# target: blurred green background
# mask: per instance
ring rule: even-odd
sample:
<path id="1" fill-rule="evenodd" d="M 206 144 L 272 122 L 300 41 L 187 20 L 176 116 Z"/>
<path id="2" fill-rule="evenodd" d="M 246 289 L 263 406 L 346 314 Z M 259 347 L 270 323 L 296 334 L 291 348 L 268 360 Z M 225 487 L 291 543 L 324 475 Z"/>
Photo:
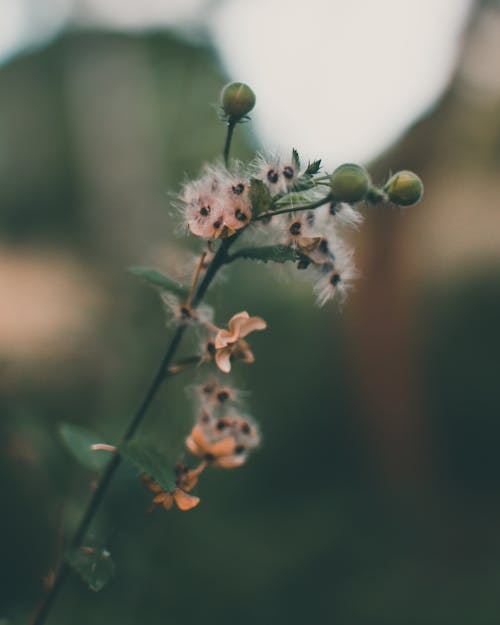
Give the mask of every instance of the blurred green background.
<path id="1" fill-rule="evenodd" d="M 363 231 L 352 235 L 362 276 L 342 312 L 334 305 L 316 309 L 308 286 L 283 278 L 281 270 L 257 264 L 235 265 L 209 296 L 220 324 L 240 309 L 265 317 L 270 329 L 252 338 L 257 364 L 237 367 L 234 376 L 263 432 L 263 444 L 242 469 L 209 472 L 200 484 L 201 505 L 190 513 L 147 513 L 150 497 L 129 467 L 121 468 L 88 538 L 111 551 L 117 567 L 115 579 L 100 593 L 89 592 L 75 575 L 67 583 L 47 622 L 57 624 L 206 624 L 497 625 L 500 621 L 500 175 L 499 11 L 487 2 L 474 14 L 464 39 L 460 63 L 444 97 L 389 151 L 371 165 L 376 180 L 382 181 L 390 169 L 412 168 L 424 178 L 427 194 L 422 204 L 408 211 L 370 209 Z M 196 176 L 202 163 L 220 156 L 225 131 L 212 106 L 226 77 L 213 48 L 187 40 L 171 30 L 131 35 L 89 30 L 66 32 L 42 48 L 22 54 L 0 68 L 0 476 L 2 497 L 0 615 L 14 625 L 28 622 L 44 592 L 43 579 L 55 565 L 86 504 L 95 475 L 78 466 L 61 443 L 56 430 L 62 420 L 86 426 L 112 442 L 118 438 L 148 384 L 170 334 L 157 295 L 123 269 L 133 264 L 152 265 L 172 274 L 191 266 L 199 242 L 183 237 L 171 198 L 186 175 Z M 167 441 L 191 426 L 194 410 L 185 389 L 199 378 L 189 372 L 165 385 L 144 424 L 142 434 Z M 247 160 L 258 145 L 249 125 L 237 129 L 233 154 Z"/>

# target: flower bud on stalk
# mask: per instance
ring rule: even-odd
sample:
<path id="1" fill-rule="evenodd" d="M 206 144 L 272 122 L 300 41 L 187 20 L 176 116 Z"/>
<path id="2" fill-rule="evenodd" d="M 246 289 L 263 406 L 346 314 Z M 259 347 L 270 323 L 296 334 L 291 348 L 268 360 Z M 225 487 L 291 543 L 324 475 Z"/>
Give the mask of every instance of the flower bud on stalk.
<path id="1" fill-rule="evenodd" d="M 358 165 L 349 163 L 339 166 L 332 174 L 330 180 L 331 193 L 334 200 L 338 202 L 355 203 L 364 199 L 368 191 L 370 183 L 369 175 L 364 168 Z"/>
<path id="2" fill-rule="evenodd" d="M 224 112 L 230 120 L 237 121 L 248 114 L 254 108 L 256 101 L 255 94 L 249 86 L 240 82 L 234 82 L 225 86 L 221 93 L 221 105 Z"/>
<path id="3" fill-rule="evenodd" d="M 423 195 L 423 184 L 420 178 L 414 173 L 410 171 L 404 170 L 394 174 L 384 186 L 384 190 L 387 194 L 389 200 L 395 204 L 402 206 L 409 206 L 417 204 L 421 199 Z"/>

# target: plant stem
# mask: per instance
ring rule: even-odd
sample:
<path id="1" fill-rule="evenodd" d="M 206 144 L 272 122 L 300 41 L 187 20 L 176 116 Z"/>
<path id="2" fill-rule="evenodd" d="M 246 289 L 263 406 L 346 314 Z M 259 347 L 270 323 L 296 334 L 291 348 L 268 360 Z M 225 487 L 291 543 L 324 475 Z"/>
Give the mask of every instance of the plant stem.
<path id="1" fill-rule="evenodd" d="M 184 371 L 190 367 L 196 365 L 200 363 L 203 357 L 202 355 L 198 355 L 186 358 L 179 361 L 175 364 L 169 367 L 166 373 L 166 377 L 172 377 Z"/>
<path id="2" fill-rule="evenodd" d="M 227 131 L 223 154 L 225 166 L 228 166 L 229 159 L 229 155 L 234 129 L 236 125 L 237 121 L 234 117 L 230 117 L 227 123 Z"/>
<path id="3" fill-rule="evenodd" d="M 168 376 L 168 370 L 188 326 L 182 325 L 177 328 L 166 349 L 165 354 L 149 387 L 138 409 L 131 419 L 124 433 L 118 446 L 132 439 L 143 420 L 148 409 L 160 388 L 162 383 Z M 122 460 L 119 451 L 112 456 L 103 473 L 91 498 L 70 544 L 70 550 L 80 547 L 90 525 L 103 499 L 109 485 Z M 193 298 L 192 304 L 195 308 L 200 302 L 219 269 L 227 262 L 228 250 L 240 233 L 236 233 L 233 237 L 223 240 Z M 41 625 L 45 620 L 54 601 L 57 597 L 71 570 L 69 564 L 63 560 L 56 575 L 53 585 L 42 601 L 30 625 Z"/>
<path id="4" fill-rule="evenodd" d="M 300 206 L 292 207 L 288 207 L 281 209 L 267 211 L 255 217 L 254 216 L 254 221 L 261 220 L 265 218 L 274 216 L 275 215 L 308 210 L 312 210 L 329 202 L 332 201 L 332 196 L 329 194 L 324 197 L 320 199 L 315 202 Z"/>

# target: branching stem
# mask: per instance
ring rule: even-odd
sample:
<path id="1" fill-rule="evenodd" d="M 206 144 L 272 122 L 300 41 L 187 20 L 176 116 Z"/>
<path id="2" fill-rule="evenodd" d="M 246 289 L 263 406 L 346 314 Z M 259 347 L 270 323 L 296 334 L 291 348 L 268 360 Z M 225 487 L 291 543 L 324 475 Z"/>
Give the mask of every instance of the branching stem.
<path id="1" fill-rule="evenodd" d="M 168 376 L 169 368 L 188 326 L 184 324 L 179 326 L 168 344 L 163 358 L 143 399 L 136 412 L 132 417 L 117 447 L 133 438 L 163 382 Z M 106 466 L 86 508 L 75 533 L 69 545 L 70 550 L 81 547 L 86 534 L 107 490 L 110 483 L 121 463 L 122 459 L 119 453 L 115 453 Z M 192 299 L 192 305 L 194 309 L 199 304 L 218 271 L 227 261 L 229 248 L 238 237 L 238 233 L 233 237 L 223 240 L 217 251 Z M 53 585 L 40 604 L 30 625 L 42 625 L 45 621 L 53 604 L 66 580 L 71 570 L 69 564 L 63 560 L 55 576 Z M 196 282 L 199 275 L 197 267 Z"/>

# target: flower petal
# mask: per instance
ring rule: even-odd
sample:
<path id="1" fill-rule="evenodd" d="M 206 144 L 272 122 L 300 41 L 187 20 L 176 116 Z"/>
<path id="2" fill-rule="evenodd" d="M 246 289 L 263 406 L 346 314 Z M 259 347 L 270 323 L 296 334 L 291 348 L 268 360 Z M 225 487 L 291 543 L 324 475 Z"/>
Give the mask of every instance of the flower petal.
<path id="1" fill-rule="evenodd" d="M 234 347 L 232 351 L 232 355 L 234 359 L 240 360 L 248 364 L 255 362 L 255 358 L 253 354 L 247 341 L 241 338 Z"/>
<path id="2" fill-rule="evenodd" d="M 229 373 L 231 369 L 231 347 L 224 347 L 216 352 L 215 356 L 215 360 L 217 365 L 221 371 L 225 373 Z"/>
<path id="3" fill-rule="evenodd" d="M 192 509 L 200 503 L 200 498 L 189 494 L 178 488 L 176 488 L 173 493 L 173 498 L 176 502 L 177 506 L 180 510 L 185 511 Z"/>
<path id="4" fill-rule="evenodd" d="M 237 338 L 241 335 L 239 335 L 241 324 L 245 323 L 249 318 L 249 314 L 245 310 L 241 312 L 236 314 L 229 320 L 228 324 L 229 332 Z"/>
<path id="5" fill-rule="evenodd" d="M 228 344 L 233 343 L 237 340 L 237 336 L 231 333 L 224 329 L 221 329 L 217 334 L 215 338 L 215 345 L 216 349 L 220 349 L 226 347 Z"/>
<path id="6" fill-rule="evenodd" d="M 203 455 L 203 451 L 196 443 L 192 438 L 191 436 L 188 436 L 185 441 L 186 446 L 189 451 L 194 455 L 197 456 L 201 456 Z"/>
<path id="7" fill-rule="evenodd" d="M 185 442 L 188 449 L 194 455 L 199 456 L 203 456 L 208 450 L 210 446 L 208 441 L 203 433 L 202 429 L 198 423 L 193 428 L 189 436 L 187 437 Z"/>
<path id="8" fill-rule="evenodd" d="M 210 446 L 208 453 L 217 458 L 222 456 L 233 455 L 236 444 L 236 440 L 231 436 L 228 436 Z"/>
<path id="9" fill-rule="evenodd" d="M 162 487 L 151 478 L 152 477 L 146 474 L 142 474 L 141 476 L 141 480 L 144 486 L 149 490 L 153 492 L 159 493 L 162 492 Z"/>
<path id="10" fill-rule="evenodd" d="M 210 445 L 208 440 L 205 435 L 200 425 L 196 424 L 193 428 L 191 432 L 191 437 L 196 444 L 204 451 L 208 449 Z"/>
<path id="11" fill-rule="evenodd" d="M 251 332 L 259 330 L 263 330 L 267 328 L 267 324 L 262 318 L 258 317 L 252 317 L 245 321 L 240 324 L 240 329 L 239 338 L 243 338 Z"/>
<path id="12" fill-rule="evenodd" d="M 162 492 L 153 499 L 153 503 L 157 504 L 161 504 L 166 510 L 172 509 L 174 503 L 174 499 L 171 494 L 166 492 Z"/>
<path id="13" fill-rule="evenodd" d="M 218 467 L 227 469 L 234 468 L 238 467 L 244 464 L 247 458 L 245 455 L 231 455 L 229 456 L 224 456 L 216 459 L 213 464 Z"/>

